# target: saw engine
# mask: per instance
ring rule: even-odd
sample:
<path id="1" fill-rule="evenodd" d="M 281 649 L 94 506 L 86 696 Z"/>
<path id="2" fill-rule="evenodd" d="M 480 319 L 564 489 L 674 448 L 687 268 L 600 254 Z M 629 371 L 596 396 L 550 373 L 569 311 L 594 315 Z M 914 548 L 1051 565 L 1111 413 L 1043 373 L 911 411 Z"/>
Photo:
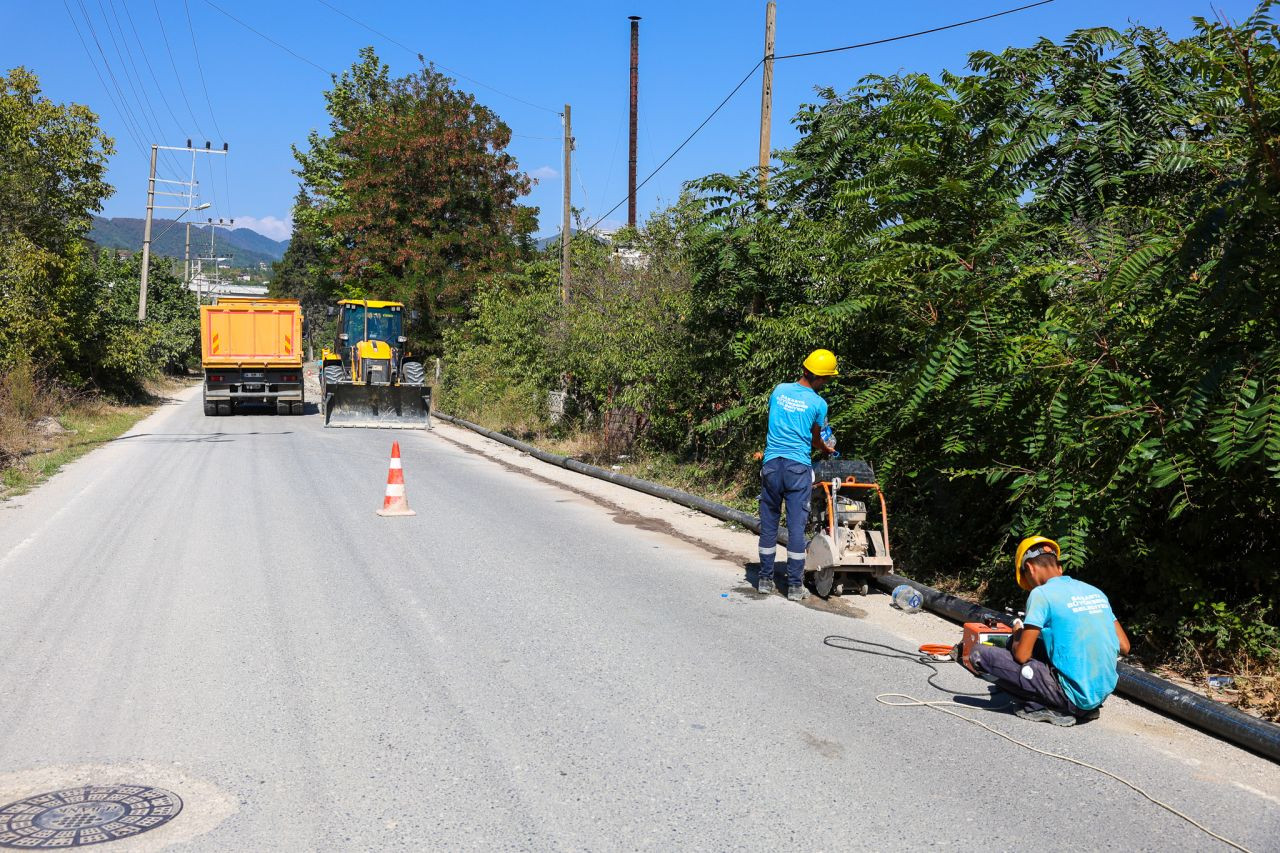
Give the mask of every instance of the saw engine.
<path id="1" fill-rule="evenodd" d="M 870 463 L 858 460 L 831 459 L 818 462 L 814 467 L 815 480 L 807 526 L 806 573 L 812 580 L 814 590 L 821 596 L 842 595 L 848 586 L 865 595 L 871 578 L 891 572 L 893 565 L 889 550 L 887 506 Z M 872 494 L 879 500 L 879 524 L 869 522 L 868 502 L 859 498 L 871 498 Z"/>

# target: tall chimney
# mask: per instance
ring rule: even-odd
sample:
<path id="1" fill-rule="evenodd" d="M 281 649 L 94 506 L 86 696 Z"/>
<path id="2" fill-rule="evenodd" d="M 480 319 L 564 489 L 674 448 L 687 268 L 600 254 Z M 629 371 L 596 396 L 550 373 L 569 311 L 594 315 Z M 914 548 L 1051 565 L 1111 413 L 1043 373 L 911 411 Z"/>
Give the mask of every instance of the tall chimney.
<path id="1" fill-rule="evenodd" d="M 629 16 L 630 23 L 630 115 L 629 138 L 628 205 L 628 225 L 633 228 L 636 226 L 637 142 L 638 116 L 638 61 L 639 27 L 640 16 Z"/>

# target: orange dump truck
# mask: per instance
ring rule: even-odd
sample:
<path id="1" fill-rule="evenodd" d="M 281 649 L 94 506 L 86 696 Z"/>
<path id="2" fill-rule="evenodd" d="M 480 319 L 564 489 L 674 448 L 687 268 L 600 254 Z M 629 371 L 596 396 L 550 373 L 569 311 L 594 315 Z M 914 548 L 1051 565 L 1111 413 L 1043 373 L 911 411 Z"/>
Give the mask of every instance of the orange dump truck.
<path id="1" fill-rule="evenodd" d="M 230 415 L 242 404 L 271 405 L 277 414 L 302 414 L 304 403 L 302 344 L 302 309 L 296 300 L 256 298 L 220 298 L 216 304 L 200 306 L 200 320 L 204 385 L 204 410 L 206 415 Z"/>

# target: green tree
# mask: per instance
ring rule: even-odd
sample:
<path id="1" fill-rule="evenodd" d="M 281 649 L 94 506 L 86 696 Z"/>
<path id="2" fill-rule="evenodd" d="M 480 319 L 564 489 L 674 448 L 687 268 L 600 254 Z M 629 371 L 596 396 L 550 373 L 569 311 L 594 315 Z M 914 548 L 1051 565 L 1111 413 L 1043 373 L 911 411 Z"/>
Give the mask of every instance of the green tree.
<path id="1" fill-rule="evenodd" d="M 29 361 L 41 374 L 62 376 L 74 382 L 86 379 L 83 345 L 85 327 L 94 317 L 92 285 L 85 276 L 86 260 L 82 242 L 92 217 L 112 190 L 103 180 L 107 158 L 114 152 L 112 141 L 99 130 L 96 117 L 85 105 L 58 105 L 42 95 L 37 77 L 21 66 L 0 77 L 0 370 L 20 361 Z"/>

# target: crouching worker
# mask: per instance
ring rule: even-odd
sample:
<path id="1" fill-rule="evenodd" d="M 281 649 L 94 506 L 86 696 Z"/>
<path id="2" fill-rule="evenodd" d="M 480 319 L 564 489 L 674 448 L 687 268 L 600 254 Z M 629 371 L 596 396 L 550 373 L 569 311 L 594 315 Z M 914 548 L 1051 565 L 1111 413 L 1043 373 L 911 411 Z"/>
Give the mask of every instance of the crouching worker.
<path id="1" fill-rule="evenodd" d="M 1017 713 L 1021 718 L 1067 726 L 1097 717 L 1100 706 L 1117 685 L 1117 655 L 1129 654 L 1130 641 L 1114 615 L 1107 597 L 1099 589 L 1063 574 L 1058 543 L 1038 535 L 1021 541 L 1014 560 L 1018 584 L 1029 592 L 1024 625 L 1016 624 L 1007 649 L 985 645 L 972 649 L 969 660 L 975 672 L 1026 703 Z"/>

